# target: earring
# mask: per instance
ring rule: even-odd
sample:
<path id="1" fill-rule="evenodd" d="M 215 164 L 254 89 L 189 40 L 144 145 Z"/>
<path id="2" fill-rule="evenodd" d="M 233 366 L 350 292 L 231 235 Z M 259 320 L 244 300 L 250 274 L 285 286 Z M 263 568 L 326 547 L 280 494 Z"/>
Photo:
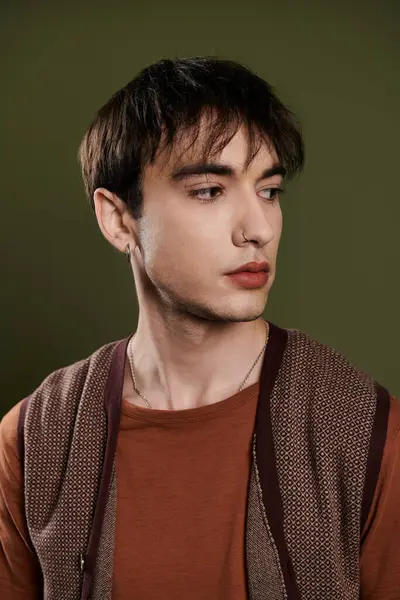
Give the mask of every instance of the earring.
<path id="1" fill-rule="evenodd" d="M 125 250 L 125 255 L 128 261 L 129 263 L 130 261 L 130 247 L 128 243 Z"/>

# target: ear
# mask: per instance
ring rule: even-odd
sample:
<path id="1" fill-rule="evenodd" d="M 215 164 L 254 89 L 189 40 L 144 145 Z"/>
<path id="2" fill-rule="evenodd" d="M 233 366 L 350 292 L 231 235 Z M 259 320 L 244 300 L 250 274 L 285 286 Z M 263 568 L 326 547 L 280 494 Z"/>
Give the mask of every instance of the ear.
<path id="1" fill-rule="evenodd" d="M 94 193 L 93 197 L 96 216 L 100 230 L 109 243 L 111 243 L 119 252 L 124 252 L 128 243 L 132 246 L 136 246 L 136 223 L 131 215 L 125 202 L 120 199 L 117 195 L 104 188 L 97 188 Z"/>

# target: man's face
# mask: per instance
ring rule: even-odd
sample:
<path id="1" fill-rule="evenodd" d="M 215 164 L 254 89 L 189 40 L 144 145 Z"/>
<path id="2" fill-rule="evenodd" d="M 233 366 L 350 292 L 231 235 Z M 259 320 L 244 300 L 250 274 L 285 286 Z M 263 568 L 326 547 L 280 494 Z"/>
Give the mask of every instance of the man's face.
<path id="1" fill-rule="evenodd" d="M 138 302 L 155 302 L 171 310 L 217 321 L 251 321 L 262 315 L 275 276 L 277 256 L 282 227 L 282 210 L 275 190 L 282 185 L 282 174 L 265 177 L 265 171 L 277 164 L 276 156 L 264 144 L 246 171 L 244 167 L 247 156 L 247 137 L 241 128 L 212 164 L 224 165 L 233 171 L 230 175 L 208 173 L 188 174 L 181 169 L 200 162 L 196 157 L 196 144 L 190 154 L 183 155 L 177 167 L 173 154 L 168 161 L 159 160 L 145 169 L 143 177 L 143 216 L 138 225 L 140 247 L 135 254 L 135 278 L 139 277 L 138 294 L 145 295 Z M 250 289 L 242 287 L 225 274 L 251 261 L 259 262 L 268 261 L 270 266 L 268 282 L 261 287 Z M 243 232 L 248 241 L 244 241 Z"/>

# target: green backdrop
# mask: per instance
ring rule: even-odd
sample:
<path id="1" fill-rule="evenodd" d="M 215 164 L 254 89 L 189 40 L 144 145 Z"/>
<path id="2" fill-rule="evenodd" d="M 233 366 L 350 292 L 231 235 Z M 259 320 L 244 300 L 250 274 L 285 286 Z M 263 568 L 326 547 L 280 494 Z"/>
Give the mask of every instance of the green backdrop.
<path id="1" fill-rule="evenodd" d="M 283 199 L 284 227 L 278 263 L 278 272 L 264 316 L 281 326 L 299 328 L 343 352 L 355 365 L 368 372 L 395 395 L 400 396 L 399 347 L 399 243 L 400 208 L 397 185 L 399 153 L 399 53 L 398 30 L 400 3 L 377 0 L 366 2 L 310 1 L 184 2 L 23 2 L 2 0 L 0 11 L 0 35 L 2 72 L 1 115 L 2 120 L 1 157 L 2 357 L 1 415 L 30 392 L 53 370 L 81 359 L 105 343 L 127 336 L 136 326 L 137 306 L 133 280 L 125 259 L 104 240 L 84 195 L 76 154 L 81 137 L 97 109 L 144 66 L 163 57 L 212 54 L 243 61 L 271 83 L 302 121 L 306 146 L 306 169 L 301 178 L 292 183 Z"/>

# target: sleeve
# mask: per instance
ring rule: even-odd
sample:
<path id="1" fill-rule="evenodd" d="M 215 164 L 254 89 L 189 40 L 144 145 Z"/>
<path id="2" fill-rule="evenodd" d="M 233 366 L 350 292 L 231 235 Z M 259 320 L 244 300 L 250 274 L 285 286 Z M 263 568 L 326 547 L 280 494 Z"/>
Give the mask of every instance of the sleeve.
<path id="1" fill-rule="evenodd" d="M 42 583 L 40 566 L 30 542 L 29 535 L 25 519 L 22 473 L 18 452 L 17 439 L 18 418 L 21 405 L 21 401 L 5 415 L 0 424 L 0 597 L 9 600 L 38 600 L 42 598 Z"/>
<path id="2" fill-rule="evenodd" d="M 361 600 L 400 600 L 400 548 L 399 544 L 400 536 L 400 402 L 391 396 L 387 436 L 380 471 L 372 504 L 362 535 L 360 562 Z"/>

